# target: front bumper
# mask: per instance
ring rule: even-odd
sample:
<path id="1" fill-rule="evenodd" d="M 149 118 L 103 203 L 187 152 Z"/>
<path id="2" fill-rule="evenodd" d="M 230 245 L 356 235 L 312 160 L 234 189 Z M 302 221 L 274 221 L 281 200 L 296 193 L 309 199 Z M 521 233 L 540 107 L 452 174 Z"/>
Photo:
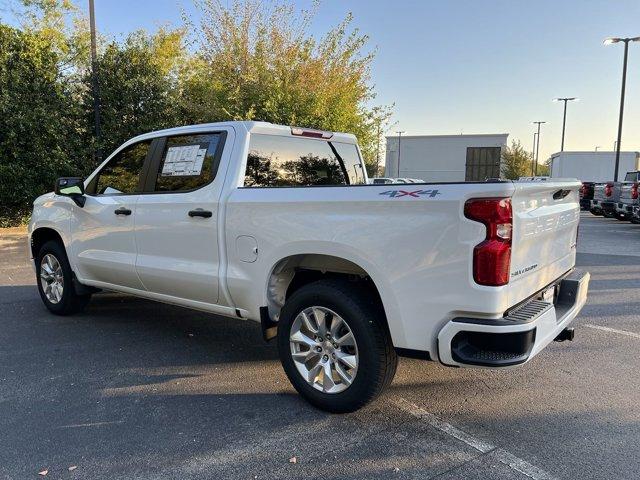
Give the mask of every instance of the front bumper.
<path id="1" fill-rule="evenodd" d="M 535 296 L 509 312 L 502 319 L 489 319 L 462 317 L 452 319 L 441 330 L 438 336 L 438 353 L 440 362 L 448 366 L 471 367 L 507 367 L 526 363 L 558 336 L 576 317 L 586 302 L 590 273 L 578 270 L 574 270 L 556 283 L 556 293 L 552 302 L 539 299 Z"/>

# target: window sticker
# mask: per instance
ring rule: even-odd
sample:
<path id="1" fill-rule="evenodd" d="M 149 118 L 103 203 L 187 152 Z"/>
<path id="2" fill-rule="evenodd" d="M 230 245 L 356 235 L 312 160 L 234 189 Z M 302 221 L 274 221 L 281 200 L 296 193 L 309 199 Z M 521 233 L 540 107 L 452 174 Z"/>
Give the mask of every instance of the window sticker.
<path id="1" fill-rule="evenodd" d="M 199 143 L 194 145 L 168 147 L 161 174 L 161 176 L 196 176 L 201 174 L 203 162 L 207 151 L 207 146 L 202 147 Z"/>

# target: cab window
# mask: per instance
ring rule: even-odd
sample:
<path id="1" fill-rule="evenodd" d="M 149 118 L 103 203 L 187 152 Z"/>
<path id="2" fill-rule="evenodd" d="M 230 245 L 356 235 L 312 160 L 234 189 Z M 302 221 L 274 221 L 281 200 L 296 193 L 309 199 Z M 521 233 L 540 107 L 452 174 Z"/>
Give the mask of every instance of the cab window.
<path id="1" fill-rule="evenodd" d="M 217 153 L 222 145 L 220 132 L 203 134 L 180 135 L 168 137 L 162 155 L 156 178 L 154 192 L 177 192 L 194 190 L 210 183 L 215 177 L 217 166 Z"/>
<path id="2" fill-rule="evenodd" d="M 258 134 L 251 134 L 244 185 L 246 187 L 291 187 L 314 186 L 347 185 L 348 181 L 343 168 L 336 154 L 327 141 L 305 138 Z"/>
<path id="3" fill-rule="evenodd" d="M 91 183 L 94 185 L 89 190 L 99 195 L 120 194 L 131 194 L 139 192 L 139 185 L 140 175 L 143 169 L 144 163 L 149 151 L 151 140 L 147 140 L 133 144 L 123 149 L 110 160 L 100 171 Z"/>
<path id="4" fill-rule="evenodd" d="M 330 142 L 335 151 L 342 161 L 350 181 L 350 185 L 358 184 L 362 184 L 366 183 L 363 168 L 357 148 L 355 144 L 350 144 L 334 142 Z"/>

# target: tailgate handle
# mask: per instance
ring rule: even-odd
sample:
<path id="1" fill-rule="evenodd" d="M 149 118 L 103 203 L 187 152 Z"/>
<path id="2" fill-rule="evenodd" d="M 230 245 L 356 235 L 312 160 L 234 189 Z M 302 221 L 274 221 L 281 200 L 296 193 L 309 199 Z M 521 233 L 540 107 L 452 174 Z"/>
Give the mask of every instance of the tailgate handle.
<path id="1" fill-rule="evenodd" d="M 571 190 L 566 189 L 568 190 L 559 190 L 553 194 L 553 199 L 555 200 L 559 200 L 566 197 L 571 191 Z"/>

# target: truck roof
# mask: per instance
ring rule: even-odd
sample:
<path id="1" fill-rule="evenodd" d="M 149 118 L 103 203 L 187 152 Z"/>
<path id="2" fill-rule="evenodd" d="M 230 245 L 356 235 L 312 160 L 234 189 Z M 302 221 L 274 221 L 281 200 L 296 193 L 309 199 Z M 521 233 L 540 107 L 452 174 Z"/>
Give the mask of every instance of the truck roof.
<path id="1" fill-rule="evenodd" d="M 257 121 L 224 121 L 226 122 L 205 123 L 171 128 L 149 132 L 138 136 L 126 143 L 167 135 L 175 135 L 201 132 L 222 127 L 231 127 L 235 129 L 249 133 L 255 133 L 285 136 L 294 136 L 292 132 L 292 128 L 300 128 L 303 130 L 312 130 L 314 129 L 303 127 L 296 127 L 274 124 L 269 122 Z M 357 140 L 354 134 L 335 132 L 326 132 L 331 134 L 330 138 L 324 139 L 345 143 L 356 144 Z"/>

